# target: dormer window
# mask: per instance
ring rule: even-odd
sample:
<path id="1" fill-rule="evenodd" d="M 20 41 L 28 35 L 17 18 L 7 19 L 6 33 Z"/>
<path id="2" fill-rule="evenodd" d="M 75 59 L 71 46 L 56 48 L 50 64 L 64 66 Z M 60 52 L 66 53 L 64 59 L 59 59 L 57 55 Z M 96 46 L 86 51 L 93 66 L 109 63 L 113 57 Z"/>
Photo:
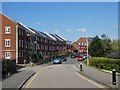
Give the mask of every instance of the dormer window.
<path id="1" fill-rule="evenodd" d="M 5 34 L 10 34 L 10 26 L 6 26 L 5 29 Z"/>

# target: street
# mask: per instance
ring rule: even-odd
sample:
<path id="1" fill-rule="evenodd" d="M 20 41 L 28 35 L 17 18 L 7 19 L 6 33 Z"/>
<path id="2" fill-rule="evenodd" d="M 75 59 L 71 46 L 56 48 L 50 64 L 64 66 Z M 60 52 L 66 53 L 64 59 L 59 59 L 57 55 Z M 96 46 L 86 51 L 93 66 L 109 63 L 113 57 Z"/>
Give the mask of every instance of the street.
<path id="1" fill-rule="evenodd" d="M 45 65 L 41 65 L 32 67 L 28 67 L 26 68 L 31 69 L 35 71 L 36 73 L 24 86 L 24 88 L 104 88 L 104 86 L 97 83 L 91 80 L 90 80 L 82 75 L 78 72 L 74 65 L 78 63 L 81 63 L 79 62 L 75 59 L 70 59 L 70 58 L 65 62 L 64 62 L 61 64 L 57 64 Z"/>

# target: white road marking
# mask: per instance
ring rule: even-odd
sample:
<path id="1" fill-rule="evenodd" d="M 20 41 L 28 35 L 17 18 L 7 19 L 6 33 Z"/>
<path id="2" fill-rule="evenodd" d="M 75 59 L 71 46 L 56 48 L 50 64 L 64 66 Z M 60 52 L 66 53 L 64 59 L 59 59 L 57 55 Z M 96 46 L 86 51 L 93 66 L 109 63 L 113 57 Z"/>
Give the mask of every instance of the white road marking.
<path id="1" fill-rule="evenodd" d="M 78 73 L 79 72 L 75 72 L 77 75 L 81 77 L 85 80 L 99 87 L 100 88 L 105 88 L 96 83 L 92 81 L 87 78 L 86 78 Z"/>
<path id="2" fill-rule="evenodd" d="M 74 68 L 78 71 L 80 70 L 75 66 L 73 65 Z"/>
<path id="3" fill-rule="evenodd" d="M 87 81 L 99 87 L 100 88 L 106 88 L 98 84 L 87 78 L 83 76 L 77 72 L 75 72 L 76 74 L 77 75 Z M 73 66 L 78 72 L 79 70 L 76 66 Z"/>

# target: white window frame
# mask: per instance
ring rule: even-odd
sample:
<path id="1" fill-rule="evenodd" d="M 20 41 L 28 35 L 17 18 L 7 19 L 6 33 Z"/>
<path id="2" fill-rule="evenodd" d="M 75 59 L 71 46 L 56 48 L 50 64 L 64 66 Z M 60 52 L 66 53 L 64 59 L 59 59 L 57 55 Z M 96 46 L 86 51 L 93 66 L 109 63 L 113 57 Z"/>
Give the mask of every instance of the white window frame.
<path id="1" fill-rule="evenodd" d="M 10 59 L 11 55 L 10 56 L 10 52 L 5 52 L 5 59 Z"/>
<path id="2" fill-rule="evenodd" d="M 11 42 L 10 39 L 5 39 L 5 47 L 10 47 L 11 46 Z M 9 41 L 9 45 L 8 43 Z"/>
<path id="3" fill-rule="evenodd" d="M 10 34 L 11 30 L 10 26 L 5 26 L 5 34 Z"/>

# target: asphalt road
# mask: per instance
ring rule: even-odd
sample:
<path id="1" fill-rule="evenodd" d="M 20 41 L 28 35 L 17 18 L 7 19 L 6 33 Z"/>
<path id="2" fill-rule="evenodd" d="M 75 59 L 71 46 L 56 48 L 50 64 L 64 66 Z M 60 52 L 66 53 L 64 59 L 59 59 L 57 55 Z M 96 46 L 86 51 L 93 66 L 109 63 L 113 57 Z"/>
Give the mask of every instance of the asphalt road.
<path id="1" fill-rule="evenodd" d="M 80 63 L 77 60 L 73 59 L 68 59 L 68 61 L 61 63 L 63 64 L 58 64 L 52 65 L 54 64 L 45 65 L 41 65 L 36 67 L 32 67 L 32 71 L 33 69 L 36 73 L 24 86 L 24 88 L 104 88 L 104 87 L 97 83 L 93 81 L 92 81 L 78 73 L 75 67 L 74 68 L 74 64 Z M 31 67 L 28 67 L 28 69 L 31 69 Z"/>

